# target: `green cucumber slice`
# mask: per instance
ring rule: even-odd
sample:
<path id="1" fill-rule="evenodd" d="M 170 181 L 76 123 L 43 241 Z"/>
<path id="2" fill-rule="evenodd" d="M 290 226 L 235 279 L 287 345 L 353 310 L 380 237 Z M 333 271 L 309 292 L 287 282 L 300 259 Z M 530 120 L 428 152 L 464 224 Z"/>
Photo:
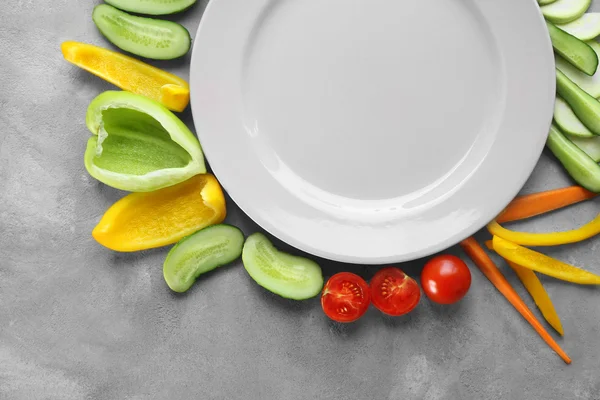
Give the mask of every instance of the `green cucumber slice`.
<path id="1" fill-rule="evenodd" d="M 575 83 L 592 96 L 596 98 L 600 97 L 600 69 L 591 77 L 580 71 L 575 67 L 559 56 L 555 56 L 556 67 Z M 586 43 L 596 52 L 600 59 L 600 44 L 594 41 L 590 41 Z"/>
<path id="2" fill-rule="evenodd" d="M 592 159 L 596 162 L 600 162 L 600 137 L 596 136 L 591 138 L 585 138 L 568 135 L 567 134 L 567 138 L 588 155 Z"/>
<path id="3" fill-rule="evenodd" d="M 165 281 L 173 291 L 182 293 L 190 289 L 200 275 L 232 262 L 241 256 L 244 242 L 244 236 L 240 229 L 227 224 L 221 224 L 205 228 L 183 239 L 170 250 L 164 263 L 163 272 Z"/>
<path id="4" fill-rule="evenodd" d="M 579 18 L 569 23 L 562 25 L 557 25 L 557 27 L 583 41 L 588 41 L 600 36 L 600 13 L 586 13 Z"/>
<path id="5" fill-rule="evenodd" d="M 569 105 L 577 117 L 593 134 L 600 135 L 600 102 L 595 98 L 591 96 L 578 86 L 559 70 L 556 70 L 557 78 L 557 94 L 561 96 Z"/>
<path id="6" fill-rule="evenodd" d="M 565 24 L 574 21 L 583 15 L 591 5 L 591 0 L 558 0 L 550 4 L 546 5 L 540 7 L 543 15 L 549 21 L 555 24 Z"/>
<path id="7" fill-rule="evenodd" d="M 105 0 L 105 2 L 115 7 L 125 11 L 142 14 L 153 15 L 165 15 L 177 13 L 184 11 L 196 3 L 197 0 Z"/>
<path id="8" fill-rule="evenodd" d="M 566 32 L 558 28 L 553 24 L 547 21 L 546 22 L 554 50 L 567 61 L 574 66 L 588 75 L 591 76 L 596 72 L 598 65 L 598 57 L 594 50 L 589 45 Z"/>
<path id="9" fill-rule="evenodd" d="M 557 96 L 555 102 L 554 119 L 559 128 L 564 132 L 572 136 L 582 137 L 586 138 L 593 137 L 596 136 L 586 128 L 577 117 L 573 111 L 563 99 Z"/>
<path id="10" fill-rule="evenodd" d="M 551 127 L 547 141 L 547 146 L 562 164 L 572 178 L 579 184 L 589 190 L 596 193 L 600 193 L 600 166 L 582 150 L 572 142 L 553 124 Z"/>
<path id="11" fill-rule="evenodd" d="M 321 269 L 318 264 L 311 260 L 295 256 L 278 251 L 268 239 L 262 233 L 255 233 L 247 238 L 243 248 L 242 258 L 244 266 L 251 277 L 262 287 L 282 297 L 297 300 L 303 300 L 317 296 L 320 292 L 324 283 Z"/>
<path id="12" fill-rule="evenodd" d="M 106 4 L 95 6 L 92 17 L 94 22 L 102 34 L 113 44 L 123 50 L 147 58 L 161 60 L 166 60 L 181 57 L 189 51 L 191 44 L 190 33 L 181 25 L 174 22 L 135 16 L 126 13 Z"/>
<path id="13" fill-rule="evenodd" d="M 555 2 L 557 0 L 537 0 L 538 4 L 541 5 L 545 5 L 550 4 Z"/>

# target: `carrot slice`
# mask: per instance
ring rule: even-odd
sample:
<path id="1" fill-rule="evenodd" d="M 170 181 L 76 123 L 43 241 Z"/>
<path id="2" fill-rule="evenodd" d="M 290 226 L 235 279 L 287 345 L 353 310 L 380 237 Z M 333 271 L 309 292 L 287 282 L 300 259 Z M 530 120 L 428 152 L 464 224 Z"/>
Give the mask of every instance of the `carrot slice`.
<path id="1" fill-rule="evenodd" d="M 527 306 L 508 282 L 501 272 L 483 249 L 475 239 L 471 237 L 461 242 L 461 247 L 481 271 L 533 327 L 543 340 L 563 359 L 565 363 L 570 364 L 571 360 L 568 356 L 544 328 Z"/>
<path id="2" fill-rule="evenodd" d="M 526 195 L 515 198 L 495 220 L 499 223 L 505 223 L 525 219 L 581 202 L 592 198 L 598 195 L 579 186 L 572 186 L 563 188 Z"/>

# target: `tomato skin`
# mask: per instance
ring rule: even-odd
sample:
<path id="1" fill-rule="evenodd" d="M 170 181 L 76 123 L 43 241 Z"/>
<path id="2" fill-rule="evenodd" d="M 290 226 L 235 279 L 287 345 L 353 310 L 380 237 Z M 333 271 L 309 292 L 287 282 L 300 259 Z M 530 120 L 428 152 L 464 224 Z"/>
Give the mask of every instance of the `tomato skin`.
<path id="1" fill-rule="evenodd" d="M 463 298 L 469 290 L 471 283 L 471 273 L 464 261 L 457 257 L 452 255 L 439 255 L 428 261 L 424 267 L 421 274 L 421 284 L 425 293 L 430 300 L 436 303 L 443 304 L 452 304 L 457 302 Z"/>
<path id="2" fill-rule="evenodd" d="M 326 283 L 321 296 L 321 305 L 326 315 L 331 319 L 337 322 L 345 323 L 354 322 L 364 315 L 369 306 L 371 297 L 369 287 L 366 281 L 358 275 L 347 272 L 342 272 L 332 276 Z"/>
<path id="3" fill-rule="evenodd" d="M 415 280 L 404 273 L 401 269 L 394 267 L 388 267 L 382 269 L 377 272 L 370 282 L 372 302 L 374 306 L 384 313 L 391 316 L 400 316 L 408 313 L 414 309 L 419 303 L 421 295 L 420 287 Z"/>

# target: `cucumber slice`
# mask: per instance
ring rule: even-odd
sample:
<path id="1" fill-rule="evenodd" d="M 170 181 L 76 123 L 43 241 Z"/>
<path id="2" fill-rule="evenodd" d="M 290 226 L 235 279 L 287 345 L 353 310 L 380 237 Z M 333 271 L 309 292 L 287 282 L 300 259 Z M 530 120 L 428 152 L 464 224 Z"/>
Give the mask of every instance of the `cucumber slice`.
<path id="1" fill-rule="evenodd" d="M 575 83 L 592 96 L 596 98 L 600 97 L 600 70 L 598 71 L 591 77 L 580 71 L 565 60 L 561 56 L 556 56 L 555 59 L 556 63 L 556 67 Z M 594 41 L 590 41 L 586 43 L 596 52 L 600 59 L 600 44 Z"/>
<path id="2" fill-rule="evenodd" d="M 594 50 L 589 45 L 566 32 L 558 28 L 553 24 L 547 21 L 546 22 L 554 50 L 567 61 L 574 66 L 588 75 L 591 76 L 596 72 L 598 65 L 598 57 Z"/>
<path id="3" fill-rule="evenodd" d="M 555 125 L 552 125 L 547 140 L 547 146 L 562 164 L 572 178 L 583 187 L 593 192 L 600 193 L 600 166 L 591 158 L 565 136 L 560 131 Z"/>
<path id="4" fill-rule="evenodd" d="M 173 291 L 182 293 L 189 290 L 199 276 L 216 268 L 230 263 L 241 256 L 244 242 L 244 236 L 240 229 L 226 224 L 221 224 L 205 228 L 183 239 L 170 250 L 164 263 L 163 272 L 165 281 Z"/>
<path id="5" fill-rule="evenodd" d="M 181 25 L 174 22 L 134 16 L 130 15 L 107 4 L 102 4 L 95 7 L 92 18 L 94 22 L 100 31 L 111 43 L 125 51 L 147 58 L 161 60 L 173 59 L 183 56 L 189 51 L 191 44 L 189 32 Z"/>
<path id="6" fill-rule="evenodd" d="M 297 300 L 302 300 L 314 297 L 319 294 L 323 286 L 323 277 L 321 269 L 318 264 L 308 259 L 291 255 L 278 251 L 262 233 L 256 233 L 248 237 L 243 248 L 242 258 L 244 266 L 251 277 L 262 287 L 282 297 Z"/>
<path id="7" fill-rule="evenodd" d="M 563 132 L 573 136 L 587 138 L 596 136 L 586 128 L 577 117 L 573 111 L 563 99 L 557 96 L 555 102 L 554 119 L 556 123 Z"/>
<path id="8" fill-rule="evenodd" d="M 557 0 L 537 0 L 538 4 L 541 5 L 545 5 L 550 4 L 555 2 Z"/>
<path id="9" fill-rule="evenodd" d="M 557 27 L 583 41 L 588 41 L 600 36 L 600 13 L 586 13 L 575 21 L 562 25 L 557 25 Z"/>
<path id="10" fill-rule="evenodd" d="M 543 15 L 549 21 L 556 24 L 565 24 L 574 21 L 583 15 L 591 5 L 591 0 L 558 0 L 550 4 L 546 5 L 540 7 Z"/>
<path id="11" fill-rule="evenodd" d="M 196 3 L 197 0 L 105 0 L 105 2 L 115 7 L 125 11 L 150 15 L 165 15 L 177 13 L 184 11 Z"/>
<path id="12" fill-rule="evenodd" d="M 600 137 L 586 138 L 579 137 L 568 135 L 566 137 L 584 152 L 592 159 L 596 162 L 600 162 Z"/>
<path id="13" fill-rule="evenodd" d="M 559 70 L 556 70 L 557 78 L 557 92 L 569 105 L 577 117 L 593 134 L 600 135 L 600 102 L 595 98 L 584 91 Z"/>

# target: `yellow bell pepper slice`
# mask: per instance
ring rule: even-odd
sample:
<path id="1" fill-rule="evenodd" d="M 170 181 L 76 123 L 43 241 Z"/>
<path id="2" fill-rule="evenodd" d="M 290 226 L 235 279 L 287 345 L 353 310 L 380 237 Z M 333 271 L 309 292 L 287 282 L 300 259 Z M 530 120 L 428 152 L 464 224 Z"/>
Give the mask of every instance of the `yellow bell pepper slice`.
<path id="1" fill-rule="evenodd" d="M 177 76 L 120 53 L 92 45 L 71 41 L 63 42 L 61 47 L 64 58 L 73 64 L 127 91 L 142 95 L 159 102 L 169 109 L 178 112 L 183 111 L 189 103 L 190 97 L 189 83 Z"/>
<path id="2" fill-rule="evenodd" d="M 563 328 L 557 313 L 550 298 L 536 274 L 531 270 L 518 265 L 511 261 L 505 260 L 507 263 L 514 271 L 542 313 L 547 322 L 562 336 L 564 335 Z M 492 239 L 485 242 L 486 247 L 490 250 L 494 250 Z"/>
<path id="3" fill-rule="evenodd" d="M 600 284 L 600 276 L 573 266 L 535 251 L 526 248 L 494 235 L 492 243 L 494 250 L 503 258 L 525 268 L 562 280 L 580 284 L 589 284 L 596 285 Z"/>
<path id="4" fill-rule="evenodd" d="M 226 217 L 226 204 L 222 190 L 216 178 L 210 174 L 195 176 L 188 180 L 176 185 L 153 192 L 145 193 L 133 193 L 126 196 L 109 208 L 91 234 L 99 244 L 113 250 L 123 252 L 130 252 L 165 246 L 175 243 L 181 239 L 207 226 L 221 223 Z"/>
<path id="5" fill-rule="evenodd" d="M 560 245 L 582 241 L 590 238 L 600 233 L 600 213 L 593 220 L 577 229 L 568 231 L 547 233 L 540 233 L 518 232 L 509 230 L 499 225 L 496 221 L 492 221 L 488 226 L 488 230 L 492 235 L 497 236 L 514 243 L 526 246 L 553 246 Z"/>
<path id="6" fill-rule="evenodd" d="M 529 293 L 537 306 L 548 323 L 562 336 L 565 334 L 559 317 L 549 296 L 535 272 L 529 269 L 525 268 L 510 261 L 506 260 L 508 264 L 514 271 L 523 284 L 526 289 Z"/>

